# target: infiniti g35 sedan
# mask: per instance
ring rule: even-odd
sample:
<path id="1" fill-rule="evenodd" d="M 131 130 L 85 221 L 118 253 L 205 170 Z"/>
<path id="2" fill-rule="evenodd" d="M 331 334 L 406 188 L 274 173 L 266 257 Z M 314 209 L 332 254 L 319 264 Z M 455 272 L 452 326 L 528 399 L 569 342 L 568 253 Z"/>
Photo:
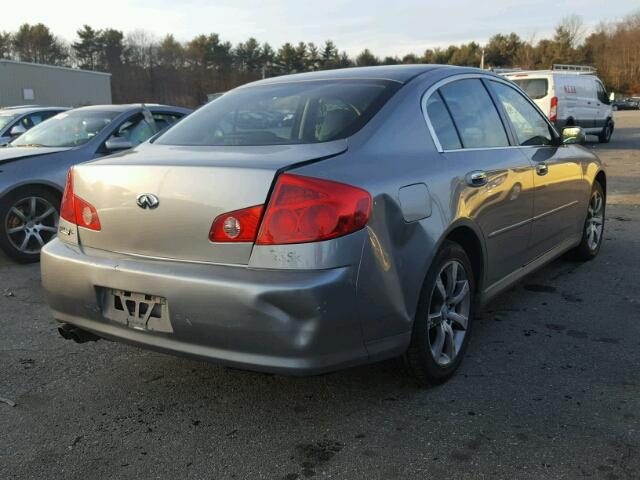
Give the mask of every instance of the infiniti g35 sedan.
<path id="1" fill-rule="evenodd" d="M 56 235 L 58 227 L 59 206 L 65 184 L 67 171 L 71 165 L 97 158 L 138 145 L 190 112 L 185 108 L 154 105 L 109 105 L 85 107 L 61 113 L 39 124 L 0 150 L 0 248 L 10 257 L 19 262 L 38 262 L 41 247 Z"/>
<path id="2" fill-rule="evenodd" d="M 602 245 L 607 177 L 598 158 L 580 145 L 585 133 L 576 127 L 559 134 L 533 102 L 511 81 L 477 69 L 411 64 L 307 73 L 264 80 L 232 90 L 145 144 L 126 152 L 74 167 L 68 174 L 57 239 L 44 246 L 41 265 L 44 288 L 62 337 L 82 342 L 105 337 L 173 354 L 186 355 L 247 369 L 290 374 L 314 374 L 402 355 L 421 384 L 438 383 L 450 377 L 463 359 L 472 329 L 475 309 L 528 273 L 568 251 L 583 261 L 594 258 Z"/>

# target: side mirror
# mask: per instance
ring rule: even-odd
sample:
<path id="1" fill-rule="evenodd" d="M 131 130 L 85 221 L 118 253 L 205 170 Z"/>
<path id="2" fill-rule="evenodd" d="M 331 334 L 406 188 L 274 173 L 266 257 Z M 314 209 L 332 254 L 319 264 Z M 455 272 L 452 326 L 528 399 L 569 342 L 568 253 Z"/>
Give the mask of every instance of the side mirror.
<path id="1" fill-rule="evenodd" d="M 121 137 L 113 137 L 105 142 L 105 148 L 111 152 L 129 149 L 133 147 L 133 145 L 128 139 Z"/>
<path id="2" fill-rule="evenodd" d="M 570 127 L 565 127 L 562 131 L 562 136 L 561 140 L 563 145 L 576 144 L 584 144 L 586 141 L 586 135 L 584 131 L 581 127 L 575 126 Z"/>
<path id="3" fill-rule="evenodd" d="M 14 138 L 19 136 L 25 133 L 27 130 L 23 125 L 19 124 L 11 128 L 10 132 L 10 136 Z"/>

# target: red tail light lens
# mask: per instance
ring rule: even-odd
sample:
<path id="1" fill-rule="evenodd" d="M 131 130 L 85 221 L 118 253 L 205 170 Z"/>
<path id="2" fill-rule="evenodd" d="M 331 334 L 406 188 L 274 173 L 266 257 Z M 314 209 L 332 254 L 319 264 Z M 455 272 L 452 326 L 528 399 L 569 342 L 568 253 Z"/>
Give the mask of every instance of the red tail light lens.
<path id="1" fill-rule="evenodd" d="M 96 231 L 101 231 L 101 224 L 96 209 L 91 204 L 76 196 L 74 196 L 75 203 L 76 223 L 79 226 Z"/>
<path id="2" fill-rule="evenodd" d="M 278 179 L 269 204 L 266 209 L 256 243 L 264 245 L 302 243 L 326 240 L 343 236 L 363 228 L 368 220 L 371 208 L 371 197 L 369 193 L 359 188 L 337 182 L 290 174 L 283 174 Z"/>
<path id="3" fill-rule="evenodd" d="M 73 169 L 70 168 L 67 175 L 67 180 L 61 204 L 60 213 L 61 218 L 69 222 L 88 229 L 96 231 L 101 231 L 101 226 L 96 209 L 90 204 L 74 194 L 73 175 Z"/>
<path id="4" fill-rule="evenodd" d="M 557 121 L 557 116 L 558 98 L 556 97 L 552 97 L 551 99 L 549 117 L 550 121 L 554 122 Z"/>
<path id="5" fill-rule="evenodd" d="M 251 207 L 223 214 L 217 217 L 214 221 L 211 227 L 209 237 L 210 241 L 215 242 L 255 242 L 263 211 L 263 205 Z"/>
<path id="6" fill-rule="evenodd" d="M 74 197 L 73 188 L 73 168 L 70 168 L 67 173 L 67 178 L 62 200 L 60 211 L 60 217 L 69 222 L 76 224 L 75 211 Z"/>

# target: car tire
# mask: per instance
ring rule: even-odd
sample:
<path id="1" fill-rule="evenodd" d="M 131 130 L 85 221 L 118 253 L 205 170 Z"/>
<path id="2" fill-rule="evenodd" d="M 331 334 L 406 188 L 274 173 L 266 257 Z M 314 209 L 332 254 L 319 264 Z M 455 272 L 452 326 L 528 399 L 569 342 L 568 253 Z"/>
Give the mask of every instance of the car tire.
<path id="1" fill-rule="evenodd" d="M 608 120 L 605 126 L 599 135 L 598 134 L 599 143 L 609 143 L 612 136 L 613 130 L 613 126 L 612 121 Z"/>
<path id="2" fill-rule="evenodd" d="M 451 377 L 459 366 L 466 351 L 470 336 L 474 310 L 475 281 L 470 261 L 464 249 L 457 243 L 446 241 L 434 258 L 423 285 L 413 326 L 411 342 L 404 356 L 405 362 L 409 371 L 419 384 L 425 386 L 439 384 Z"/>
<path id="3" fill-rule="evenodd" d="M 55 236 L 57 232 L 60 204 L 60 198 L 57 194 L 46 188 L 38 186 L 23 188 L 11 192 L 0 200 L 0 248 L 12 259 L 20 263 L 31 263 L 39 261 L 41 247 Z"/>
<path id="4" fill-rule="evenodd" d="M 582 235 L 581 243 L 574 249 L 573 253 L 576 260 L 583 261 L 588 261 L 594 259 L 598 254 L 602 244 L 604 232 L 606 204 L 606 198 L 602 187 L 598 181 L 594 181 L 588 205 L 585 222 Z"/>

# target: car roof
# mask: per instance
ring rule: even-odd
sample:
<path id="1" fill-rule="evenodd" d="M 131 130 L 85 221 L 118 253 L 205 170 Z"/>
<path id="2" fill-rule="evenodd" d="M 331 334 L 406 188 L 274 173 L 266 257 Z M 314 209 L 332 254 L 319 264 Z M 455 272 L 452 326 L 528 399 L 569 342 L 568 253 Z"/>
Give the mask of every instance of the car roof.
<path id="1" fill-rule="evenodd" d="M 140 109 L 143 105 L 149 108 L 150 107 L 155 109 L 187 113 L 191 112 L 191 109 L 182 107 L 150 103 L 143 104 L 138 102 L 137 104 L 116 104 L 94 105 L 76 108 L 74 111 L 111 111 L 121 113 L 131 110 Z"/>
<path id="2" fill-rule="evenodd" d="M 507 77 L 530 76 L 570 76 L 575 77 L 594 78 L 598 78 L 594 72 L 568 71 L 559 70 L 524 70 L 520 71 L 513 71 L 500 74 Z"/>
<path id="3" fill-rule="evenodd" d="M 403 84 L 420 75 L 439 69 L 461 69 L 461 67 L 447 65 L 427 64 L 406 64 L 402 65 L 391 65 L 364 67 L 359 67 L 301 73 L 268 78 L 247 84 L 244 86 L 254 86 L 285 83 L 321 80 L 353 80 L 357 79 L 386 80 L 394 81 Z"/>
<path id="4" fill-rule="evenodd" d="M 43 111 L 52 111 L 50 110 L 59 111 L 65 111 L 70 109 L 67 107 L 41 106 L 20 106 L 16 107 L 6 107 L 0 109 L 0 114 L 22 115 L 34 112 Z"/>

